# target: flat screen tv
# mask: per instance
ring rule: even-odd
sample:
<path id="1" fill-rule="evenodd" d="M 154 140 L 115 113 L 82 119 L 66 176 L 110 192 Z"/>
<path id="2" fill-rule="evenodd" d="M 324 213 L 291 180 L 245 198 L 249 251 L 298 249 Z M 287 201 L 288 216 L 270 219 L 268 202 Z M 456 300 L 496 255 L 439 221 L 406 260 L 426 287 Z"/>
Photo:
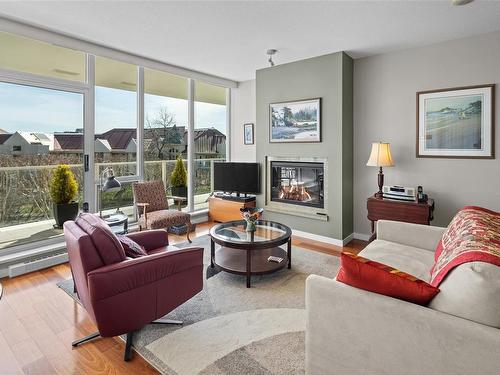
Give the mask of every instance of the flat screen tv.
<path id="1" fill-rule="evenodd" d="M 214 165 L 214 190 L 229 193 L 260 194 L 260 170 L 258 163 L 225 162 L 216 162 Z"/>

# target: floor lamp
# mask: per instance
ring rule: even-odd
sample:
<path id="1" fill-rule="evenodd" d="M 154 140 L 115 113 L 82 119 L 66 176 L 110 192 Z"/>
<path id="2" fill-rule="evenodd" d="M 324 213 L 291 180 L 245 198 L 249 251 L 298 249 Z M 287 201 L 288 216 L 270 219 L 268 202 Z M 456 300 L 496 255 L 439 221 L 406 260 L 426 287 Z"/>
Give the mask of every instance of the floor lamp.
<path id="1" fill-rule="evenodd" d="M 98 199 L 99 210 L 99 214 L 102 218 L 102 192 L 117 192 L 121 190 L 121 183 L 115 179 L 114 173 L 112 168 L 108 167 L 104 169 L 100 176 L 99 201 Z M 104 177 L 107 172 L 107 178 Z M 103 183 L 104 178 L 107 180 Z"/>

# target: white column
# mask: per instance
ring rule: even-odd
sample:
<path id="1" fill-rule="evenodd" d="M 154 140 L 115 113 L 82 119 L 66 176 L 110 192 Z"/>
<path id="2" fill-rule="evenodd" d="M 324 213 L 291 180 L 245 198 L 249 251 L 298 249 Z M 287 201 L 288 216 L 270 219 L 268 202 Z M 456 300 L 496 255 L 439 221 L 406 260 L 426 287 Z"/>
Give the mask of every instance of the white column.
<path id="1" fill-rule="evenodd" d="M 95 178 L 95 168 L 94 147 L 95 143 L 94 139 L 95 131 L 95 56 L 88 54 L 86 56 L 86 74 L 88 87 L 84 95 L 84 142 L 83 149 L 84 155 L 87 155 L 88 170 L 84 172 L 84 202 L 89 202 L 89 212 L 97 212 L 97 200 Z"/>
<path id="2" fill-rule="evenodd" d="M 195 169 L 194 160 L 195 156 L 194 143 L 194 92 L 195 88 L 193 79 L 188 79 L 188 130 L 187 143 L 188 185 L 188 203 L 187 208 L 190 213 L 194 210 L 194 181 Z"/>
<path id="3" fill-rule="evenodd" d="M 230 88 L 226 88 L 226 161 L 231 161 L 231 133 L 232 129 L 231 118 L 232 109 L 231 98 L 231 90 Z"/>
<path id="4" fill-rule="evenodd" d="M 144 180 L 144 67 L 138 67 L 137 70 L 137 136 L 137 140 L 136 138 L 137 146 L 136 151 L 137 171 L 136 173 L 141 181 Z"/>

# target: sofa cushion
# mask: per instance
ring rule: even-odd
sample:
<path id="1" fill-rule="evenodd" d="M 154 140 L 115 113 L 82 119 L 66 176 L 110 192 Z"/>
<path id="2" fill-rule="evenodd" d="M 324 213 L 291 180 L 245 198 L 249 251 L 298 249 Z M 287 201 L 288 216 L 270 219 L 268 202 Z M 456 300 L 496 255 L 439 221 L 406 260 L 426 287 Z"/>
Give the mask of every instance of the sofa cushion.
<path id="1" fill-rule="evenodd" d="M 439 287 L 441 291 L 431 302 L 429 306 L 433 309 L 497 328 L 500 328 L 500 267 L 486 262 L 469 262 L 458 266 L 449 273 L 446 278 L 440 283 Z"/>
<path id="2" fill-rule="evenodd" d="M 431 279 L 429 272 L 433 265 L 434 261 L 434 257 L 432 252 L 418 248 L 404 245 L 393 242 L 378 239 L 373 241 L 362 251 L 358 255 L 390 266 L 407 273 L 427 282 Z"/>
<path id="3" fill-rule="evenodd" d="M 365 290 L 385 295 L 421 305 L 426 305 L 439 291 L 439 289 L 413 276 L 396 269 L 372 260 L 346 252 L 342 252 L 341 257 L 341 266 L 337 275 L 337 281 Z"/>
<path id="4" fill-rule="evenodd" d="M 102 260 L 105 265 L 113 264 L 122 261 L 126 259 L 125 253 L 123 247 L 118 239 L 109 226 L 100 218 L 96 215 L 88 213 L 82 213 L 75 221 L 76 223 L 83 231 L 89 235 Z"/>
<path id="5" fill-rule="evenodd" d="M 126 256 L 133 258 L 137 258 L 143 256 L 147 256 L 148 254 L 145 249 L 144 246 L 139 245 L 139 244 L 127 236 L 125 235 L 117 235 L 117 237 L 122 245 L 124 249 Z"/>

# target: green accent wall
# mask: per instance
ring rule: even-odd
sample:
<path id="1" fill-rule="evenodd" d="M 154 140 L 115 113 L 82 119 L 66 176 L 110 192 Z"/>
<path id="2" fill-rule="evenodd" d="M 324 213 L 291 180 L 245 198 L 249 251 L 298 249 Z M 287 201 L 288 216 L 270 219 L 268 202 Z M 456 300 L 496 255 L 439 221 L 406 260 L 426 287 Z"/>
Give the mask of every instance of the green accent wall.
<path id="1" fill-rule="evenodd" d="M 326 182 L 328 198 L 327 208 L 329 220 L 325 221 L 265 210 L 264 218 L 284 223 L 295 229 L 319 235 L 341 240 L 353 233 L 353 112 L 353 61 L 344 51 L 259 70 L 256 73 L 256 157 L 262 168 L 262 193 L 257 200 L 258 206 L 265 207 L 265 199 L 267 178 L 266 173 L 266 157 L 311 157 L 326 158 L 328 162 L 328 178 Z M 269 143 L 269 103 L 299 100 L 321 98 L 322 143 Z"/>

